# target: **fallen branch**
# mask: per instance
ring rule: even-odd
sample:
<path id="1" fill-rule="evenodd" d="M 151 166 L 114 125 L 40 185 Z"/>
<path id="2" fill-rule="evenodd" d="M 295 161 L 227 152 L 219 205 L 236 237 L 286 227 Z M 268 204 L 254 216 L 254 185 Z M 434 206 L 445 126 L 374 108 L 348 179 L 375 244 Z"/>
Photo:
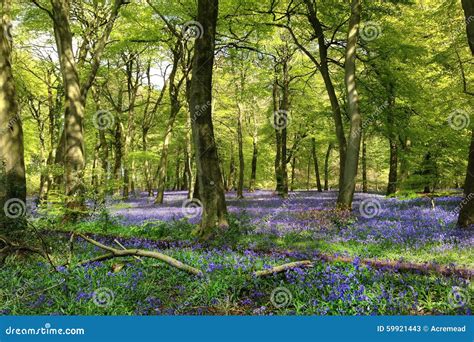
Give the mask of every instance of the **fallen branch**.
<path id="1" fill-rule="evenodd" d="M 23 251 L 38 254 L 47 259 L 49 259 L 49 255 L 44 251 L 41 249 L 33 247 L 22 245 L 19 244 L 11 241 L 4 236 L 0 236 L 0 241 L 4 243 L 4 247 L 0 249 L 0 253 L 4 254 L 8 254 L 17 251 Z"/>
<path id="2" fill-rule="evenodd" d="M 305 261 L 301 261 L 293 262 L 270 268 L 265 270 L 259 271 L 254 272 L 253 275 L 256 277 L 261 277 L 274 274 L 283 272 L 287 270 L 297 268 L 312 267 L 313 263 L 309 260 L 303 260 Z"/>
<path id="3" fill-rule="evenodd" d="M 472 278 L 474 275 L 474 269 L 463 268 L 459 267 L 450 267 L 441 265 L 425 263 L 425 264 L 385 260 L 365 259 L 361 259 L 357 261 L 364 265 L 376 268 L 392 268 L 396 270 L 409 271 L 417 271 L 423 274 L 428 274 L 432 272 L 435 272 L 444 276 L 449 276 L 456 275 L 468 279 Z M 325 254 L 319 254 L 320 259 L 328 262 L 332 262 L 355 263 L 357 259 L 353 257 L 337 256 Z"/>
<path id="4" fill-rule="evenodd" d="M 183 263 L 175 259 L 164 254 L 158 252 L 140 249 L 129 249 L 119 250 L 105 245 L 82 234 L 78 234 L 79 237 L 92 244 L 100 248 L 109 252 L 109 253 L 103 255 L 89 260 L 85 262 L 81 262 L 80 264 L 95 261 L 100 261 L 117 257 L 125 257 L 129 256 L 138 257 L 147 257 L 157 259 L 162 261 L 172 266 L 192 274 L 199 276 L 203 276 L 203 272 L 197 269 Z"/>

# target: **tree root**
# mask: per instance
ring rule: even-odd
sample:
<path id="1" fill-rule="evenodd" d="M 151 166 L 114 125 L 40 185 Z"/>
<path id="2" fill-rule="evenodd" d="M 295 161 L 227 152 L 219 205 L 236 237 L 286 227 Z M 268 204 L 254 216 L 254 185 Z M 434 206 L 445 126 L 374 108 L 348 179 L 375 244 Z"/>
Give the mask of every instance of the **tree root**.
<path id="1" fill-rule="evenodd" d="M 117 257 L 125 257 L 129 256 L 136 257 L 147 257 L 157 259 L 162 261 L 172 266 L 189 273 L 198 276 L 203 276 L 203 272 L 200 270 L 192 267 L 164 254 L 158 252 L 140 249 L 127 249 L 119 250 L 105 245 L 82 234 L 76 234 L 80 237 L 86 241 L 108 252 L 110 252 L 95 258 L 84 261 L 79 263 L 81 265 L 92 262 L 97 261 L 101 261 Z"/>

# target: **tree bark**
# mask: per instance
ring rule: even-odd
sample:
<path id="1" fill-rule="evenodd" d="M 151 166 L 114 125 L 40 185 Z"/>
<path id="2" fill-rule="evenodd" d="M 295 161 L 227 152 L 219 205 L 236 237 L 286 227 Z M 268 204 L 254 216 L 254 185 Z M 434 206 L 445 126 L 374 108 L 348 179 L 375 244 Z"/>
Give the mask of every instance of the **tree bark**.
<path id="1" fill-rule="evenodd" d="M 315 138 L 312 138 L 311 143 L 312 141 L 312 157 L 314 165 L 315 174 L 316 178 L 316 183 L 318 192 L 322 192 L 323 191 L 322 188 L 320 176 L 318 161 L 316 151 L 316 142 Z"/>
<path id="2" fill-rule="evenodd" d="M 464 197 L 463 204 L 460 211 L 458 221 L 458 225 L 462 227 L 468 227 L 474 224 L 474 129 L 472 129 L 471 144 L 470 142 L 467 171 L 464 188 Z M 474 0 L 462 0 L 462 4 L 464 11 L 467 25 L 466 30 L 470 48 L 473 56 L 474 56 L 474 20 L 471 19 L 474 18 Z"/>
<path id="3" fill-rule="evenodd" d="M 331 153 L 332 150 L 334 146 L 333 143 L 329 143 L 326 154 L 325 158 L 324 171 L 324 190 L 327 191 L 329 190 L 329 161 Z"/>
<path id="4" fill-rule="evenodd" d="M 258 157 L 258 130 L 257 128 L 255 114 L 252 114 L 254 122 L 253 121 L 254 127 L 254 131 L 252 137 L 253 151 L 252 155 L 251 172 L 250 182 L 249 187 L 249 191 L 251 192 L 255 190 L 256 180 L 257 167 Z"/>
<path id="5" fill-rule="evenodd" d="M 243 115 L 242 110 L 239 103 L 238 105 L 237 103 L 238 109 L 237 132 L 238 143 L 239 165 L 239 175 L 237 187 L 237 198 L 241 199 L 244 197 L 243 194 L 244 175 L 245 167 L 243 147 L 243 136 L 242 127 Z"/>
<path id="6" fill-rule="evenodd" d="M 350 132 L 344 169 L 344 174 L 342 186 L 339 190 L 339 193 L 337 202 L 338 206 L 344 209 L 351 209 L 355 188 L 359 157 L 361 138 L 362 119 L 359 108 L 359 99 L 356 87 L 356 54 L 357 42 L 359 31 L 361 8 L 360 0 L 352 0 L 351 7 L 351 16 L 349 20 L 349 26 L 346 50 L 345 67 L 345 82 L 347 94 L 348 110 L 351 119 Z"/>
<path id="7" fill-rule="evenodd" d="M 367 194 L 368 190 L 367 171 L 367 148 L 366 141 L 365 132 L 361 132 L 362 136 L 362 186 L 362 192 Z"/>
<path id="8" fill-rule="evenodd" d="M 395 117 L 395 95 L 394 86 L 391 82 L 388 86 L 388 96 L 389 94 L 387 113 L 387 124 L 389 140 L 390 154 L 389 169 L 389 173 L 387 191 L 387 196 L 395 194 L 397 190 L 398 176 L 398 142 L 399 138 L 396 132 Z"/>
<path id="9" fill-rule="evenodd" d="M 5 230 L 5 236 L 12 229 L 19 228 L 23 228 L 24 224 L 22 217 L 15 218 L 6 216 L 7 211 L 15 214 L 13 206 L 15 202 L 21 206 L 22 210 L 26 210 L 26 181 L 24 157 L 23 132 L 17 99 L 17 94 L 13 77 L 11 61 L 12 43 L 4 33 L 0 38 L 0 102 L 2 105 L 0 107 L 0 231 Z M 2 27 L 4 30 L 11 25 L 10 13 L 11 9 L 11 0 L 2 0 Z"/>
<path id="10" fill-rule="evenodd" d="M 83 182 L 83 178 L 85 165 L 83 124 L 84 116 L 85 102 L 81 92 L 81 88 L 79 76 L 76 67 L 73 50 L 72 35 L 69 19 L 69 4 L 64 0 L 51 0 L 54 25 L 54 30 L 65 92 L 66 98 L 66 103 L 64 137 L 64 158 L 66 205 L 68 209 L 67 218 L 75 218 L 84 207 L 84 196 L 85 188 Z"/>
<path id="11" fill-rule="evenodd" d="M 474 55 L 474 0 L 462 0 L 462 6 L 464 11 L 465 17 L 466 26 L 466 30 L 468 41 L 469 46 L 471 50 L 472 55 Z"/>
<path id="12" fill-rule="evenodd" d="M 225 196 L 214 133 L 212 118 L 212 85 L 216 29 L 218 13 L 218 0 L 198 0 L 198 10 L 197 21 L 203 26 L 202 38 L 196 39 L 190 92 L 191 116 L 195 149 L 199 183 L 200 197 L 203 207 L 200 226 L 196 232 L 197 236 L 203 241 L 207 241 L 218 235 L 220 231 L 228 226 Z"/>
<path id="13" fill-rule="evenodd" d="M 275 153 L 275 157 L 274 164 L 276 184 L 276 189 L 275 189 L 278 194 L 282 193 L 283 185 L 283 179 L 281 166 L 282 166 L 281 148 L 282 142 L 281 132 L 275 124 L 276 155 Z M 279 101 L 280 103 L 279 94 L 279 90 L 277 80 L 275 80 L 273 86 L 273 103 L 274 117 L 274 121 L 277 122 L 280 108 Z"/>

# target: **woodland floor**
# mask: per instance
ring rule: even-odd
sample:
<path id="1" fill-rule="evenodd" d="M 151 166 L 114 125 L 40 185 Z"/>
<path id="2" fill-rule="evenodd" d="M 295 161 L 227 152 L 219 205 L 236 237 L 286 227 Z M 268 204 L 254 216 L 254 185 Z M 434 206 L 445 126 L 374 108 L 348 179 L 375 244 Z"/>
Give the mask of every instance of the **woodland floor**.
<path id="1" fill-rule="evenodd" d="M 58 224 L 48 208 L 30 210 L 47 244 L 52 245 L 52 261 L 55 268 L 38 256 L 19 254 L 8 258 L 0 269 L 0 314 L 73 314 L 154 315 L 207 314 L 225 315 L 312 314 L 320 315 L 471 314 L 474 296 L 474 288 L 470 280 L 457 275 L 443 276 L 436 272 L 422 272 L 431 265 L 474 269 L 474 231 L 457 229 L 455 224 L 461 197 L 455 194 L 434 198 L 434 208 L 429 198 L 419 197 L 404 200 L 372 194 L 356 194 L 353 213 L 341 213 L 334 209 L 336 192 L 297 191 L 291 193 L 288 199 L 280 199 L 270 191 L 255 191 L 238 200 L 233 192 L 228 195 L 230 228 L 221 241 L 216 241 L 215 246 L 203 246 L 193 241 L 192 232 L 199 217 L 192 209 L 183 210 L 186 192 L 168 192 L 163 206 L 156 205 L 145 194 L 127 201 L 111 200 L 103 207 L 93 208 L 93 214 L 85 221 L 73 226 Z M 193 276 L 153 259 L 119 258 L 77 266 L 78 262 L 103 254 L 98 248 L 76 236 L 71 268 L 62 267 L 70 253 L 69 234 L 71 230 L 84 233 L 105 244 L 117 248 L 140 248 L 159 251 L 203 271 L 204 277 Z M 297 268 L 265 277 L 256 278 L 252 272 L 299 260 L 313 260 L 313 268 Z M 418 271 L 402 271 L 396 265 L 397 261 L 426 265 Z M 365 265 L 361 260 L 395 261 L 395 267 L 374 267 Z M 351 257 L 353 262 L 323 261 L 321 255 Z"/>

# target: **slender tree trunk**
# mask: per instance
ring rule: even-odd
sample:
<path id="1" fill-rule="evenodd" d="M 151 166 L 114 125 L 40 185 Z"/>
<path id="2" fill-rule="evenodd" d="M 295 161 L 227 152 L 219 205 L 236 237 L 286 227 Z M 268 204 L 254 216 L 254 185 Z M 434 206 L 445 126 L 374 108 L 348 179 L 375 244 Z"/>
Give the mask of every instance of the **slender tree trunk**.
<path id="1" fill-rule="evenodd" d="M 0 107 L 0 232 L 5 235 L 9 235 L 10 229 L 23 228 L 24 224 L 22 217 L 16 217 L 17 212 L 14 208 L 22 208 L 24 214 L 26 209 L 26 182 L 22 123 L 20 117 L 16 90 L 12 72 L 11 58 L 12 48 L 12 42 L 7 37 L 4 33 L 0 38 L 0 102 L 2 105 Z M 10 24 L 11 0 L 2 0 L 2 27 L 4 31 Z M 9 213 L 14 215 L 7 215 Z"/>
<path id="2" fill-rule="evenodd" d="M 387 191 L 387 196 L 391 195 L 396 193 L 397 189 L 398 177 L 398 136 L 395 131 L 395 119 L 394 114 L 395 98 L 394 87 L 391 82 L 388 86 L 389 99 L 388 100 L 387 121 L 389 140 L 390 154 L 389 169 L 389 173 Z"/>
<path id="3" fill-rule="evenodd" d="M 333 143 L 329 143 L 325 158 L 324 171 L 324 190 L 327 191 L 329 190 L 329 161 L 332 149 L 333 149 Z"/>
<path id="4" fill-rule="evenodd" d="M 237 187 L 237 198 L 242 199 L 243 197 L 243 190 L 245 165 L 244 161 L 243 144 L 243 140 L 242 125 L 243 117 L 242 110 L 239 104 L 238 105 L 238 117 L 237 128 L 238 142 L 239 164 L 239 177 Z"/>
<path id="5" fill-rule="evenodd" d="M 363 193 L 367 193 L 368 191 L 367 172 L 367 150 L 365 134 L 366 133 L 362 132 L 362 180 L 363 185 L 362 186 L 363 190 L 362 188 Z"/>
<path id="6" fill-rule="evenodd" d="M 316 142 L 315 138 L 312 138 L 312 158 L 314 163 L 314 167 L 318 192 L 322 192 L 323 191 L 322 188 L 320 176 L 318 161 L 316 151 Z"/>
<path id="7" fill-rule="evenodd" d="M 198 10 L 197 21 L 202 25 L 203 31 L 202 38 L 196 39 L 190 92 L 191 116 L 195 149 L 199 183 L 200 198 L 203 204 L 201 223 L 196 233 L 201 240 L 207 241 L 220 234 L 220 230 L 228 226 L 225 196 L 217 149 L 215 142 L 212 118 L 212 85 L 216 28 L 218 13 L 218 0 L 198 0 Z"/>
<path id="8" fill-rule="evenodd" d="M 251 192 L 255 190 L 256 180 L 257 167 L 258 157 L 258 139 L 257 132 L 254 132 L 253 137 L 253 149 L 252 158 L 251 171 L 251 175 L 249 187 L 249 191 L 251 191 Z"/>
<path id="9" fill-rule="evenodd" d="M 296 157 L 294 156 L 292 157 L 291 168 L 291 175 L 290 190 L 293 191 L 294 191 L 294 185 L 295 175 L 295 171 Z"/>
<path id="10" fill-rule="evenodd" d="M 309 192 L 310 188 L 310 178 L 311 162 L 311 154 L 308 159 L 307 167 L 306 178 L 306 188 Z"/>
<path id="11" fill-rule="evenodd" d="M 337 203 L 340 208 L 347 209 L 351 209 L 355 188 L 359 157 L 361 138 L 362 118 L 359 109 L 359 99 L 356 87 L 356 51 L 360 20 L 361 7 L 360 0 L 352 0 L 351 7 L 351 16 L 349 22 L 349 26 L 346 50 L 345 67 L 345 82 L 347 94 L 348 109 L 351 120 L 350 133 L 345 161 L 343 183 L 342 187 L 339 190 L 339 194 Z"/>
<path id="12" fill-rule="evenodd" d="M 276 151 L 274 163 L 275 174 L 276 186 L 276 192 L 280 195 L 283 191 L 283 185 L 282 162 L 282 158 L 281 154 L 282 148 L 282 136 L 281 131 L 278 127 L 278 118 L 280 109 L 280 105 L 279 88 L 276 78 L 273 84 L 273 105 L 274 115 L 275 129 Z"/>
<path id="13" fill-rule="evenodd" d="M 114 191 L 118 191 L 119 186 L 122 178 L 122 140 L 122 126 L 117 117 L 116 119 L 114 137 L 114 164 L 113 171 L 115 187 Z"/>
<path id="14" fill-rule="evenodd" d="M 186 132 L 186 136 L 185 165 L 185 172 L 187 181 L 186 185 L 188 192 L 187 198 L 192 199 L 195 191 L 194 186 L 193 166 L 192 157 L 192 148 L 191 127 L 191 123 L 188 118 L 188 123 L 189 127 Z"/>
<path id="15" fill-rule="evenodd" d="M 231 143 L 230 153 L 229 172 L 227 180 L 227 186 L 225 187 L 226 191 L 231 191 L 235 189 L 235 176 L 236 170 L 234 154 L 233 148 L 233 144 Z"/>

